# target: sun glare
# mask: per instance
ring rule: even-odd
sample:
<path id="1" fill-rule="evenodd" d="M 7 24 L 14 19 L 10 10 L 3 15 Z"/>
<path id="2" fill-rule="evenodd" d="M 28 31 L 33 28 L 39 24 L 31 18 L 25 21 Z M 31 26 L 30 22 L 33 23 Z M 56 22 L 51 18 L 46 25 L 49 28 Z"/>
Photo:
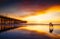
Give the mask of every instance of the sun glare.
<path id="1" fill-rule="evenodd" d="M 28 16 L 22 19 L 23 20 L 29 21 L 27 22 L 30 23 L 43 23 L 47 21 L 49 22 L 52 21 L 56 21 L 56 20 L 60 19 L 58 16 L 59 13 L 60 15 L 60 6 L 53 6 L 51 7 L 44 11 L 47 11 L 43 13 L 45 14 L 39 14 L 37 11 L 37 15 L 32 16 Z M 42 13 L 41 11 L 40 13 Z M 57 15 L 57 16 L 56 17 L 56 15 Z M 59 21 L 60 21 L 60 20 L 59 20 Z"/>
<path id="2" fill-rule="evenodd" d="M 44 32 L 48 31 L 48 27 L 46 26 L 45 26 L 33 25 L 34 26 L 29 26 L 21 27 L 18 29 L 30 30 L 39 32 L 43 32 L 44 30 Z"/>

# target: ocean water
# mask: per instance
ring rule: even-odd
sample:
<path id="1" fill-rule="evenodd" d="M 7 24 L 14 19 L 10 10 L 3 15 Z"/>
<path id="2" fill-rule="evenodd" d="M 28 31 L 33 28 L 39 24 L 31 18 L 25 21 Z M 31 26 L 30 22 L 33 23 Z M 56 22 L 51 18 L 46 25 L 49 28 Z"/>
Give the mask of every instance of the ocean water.
<path id="1" fill-rule="evenodd" d="M 60 39 L 60 25 L 54 25 L 53 28 L 53 32 L 51 34 L 49 31 L 49 25 L 22 25 L 22 27 L 17 28 L 6 31 L 0 33 L 0 39 Z"/>

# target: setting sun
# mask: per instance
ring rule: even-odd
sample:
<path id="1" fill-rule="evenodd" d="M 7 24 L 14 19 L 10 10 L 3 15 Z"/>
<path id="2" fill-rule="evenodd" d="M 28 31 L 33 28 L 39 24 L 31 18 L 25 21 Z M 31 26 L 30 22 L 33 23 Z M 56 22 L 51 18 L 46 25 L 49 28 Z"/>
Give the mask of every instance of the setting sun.
<path id="1" fill-rule="evenodd" d="M 0 39 L 60 39 L 60 0 L 0 0 Z"/>
<path id="2" fill-rule="evenodd" d="M 36 11 L 37 15 L 28 16 L 22 19 L 23 20 L 29 21 L 27 22 L 30 23 L 44 23 L 48 21 L 49 22 L 53 22 L 60 21 L 60 6 L 53 6 L 51 7 L 46 10 L 43 10 L 46 12 L 37 12 Z M 40 13 L 44 13 L 45 14 L 40 14 Z"/>

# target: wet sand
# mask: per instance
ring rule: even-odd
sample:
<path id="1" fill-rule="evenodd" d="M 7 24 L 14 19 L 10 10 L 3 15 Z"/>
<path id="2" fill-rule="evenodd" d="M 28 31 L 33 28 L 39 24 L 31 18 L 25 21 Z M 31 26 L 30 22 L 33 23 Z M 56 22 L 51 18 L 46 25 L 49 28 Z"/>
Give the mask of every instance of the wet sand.
<path id="1" fill-rule="evenodd" d="M 60 36 L 56 34 L 52 33 L 44 32 L 40 31 L 42 32 L 38 32 L 33 30 L 29 30 L 17 28 L 15 29 L 14 29 L 1 33 L 0 34 L 0 39 L 60 39 Z"/>

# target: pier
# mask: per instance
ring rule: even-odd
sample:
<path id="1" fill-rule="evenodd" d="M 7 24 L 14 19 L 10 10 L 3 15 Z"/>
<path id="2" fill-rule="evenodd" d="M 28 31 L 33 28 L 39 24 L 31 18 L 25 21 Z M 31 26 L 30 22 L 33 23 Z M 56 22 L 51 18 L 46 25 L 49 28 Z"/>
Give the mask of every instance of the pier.
<path id="1" fill-rule="evenodd" d="M 26 23 L 26 21 L 24 21 L 12 18 L 4 16 L 1 16 L 0 14 L 0 32 L 12 29 L 16 28 L 21 26 L 21 23 Z"/>

